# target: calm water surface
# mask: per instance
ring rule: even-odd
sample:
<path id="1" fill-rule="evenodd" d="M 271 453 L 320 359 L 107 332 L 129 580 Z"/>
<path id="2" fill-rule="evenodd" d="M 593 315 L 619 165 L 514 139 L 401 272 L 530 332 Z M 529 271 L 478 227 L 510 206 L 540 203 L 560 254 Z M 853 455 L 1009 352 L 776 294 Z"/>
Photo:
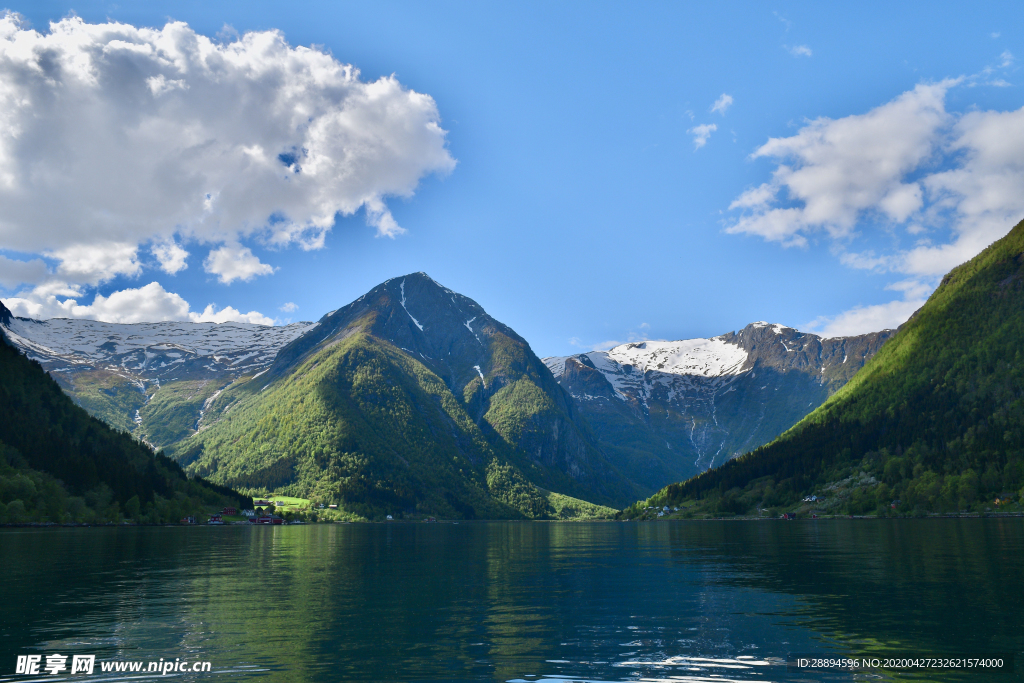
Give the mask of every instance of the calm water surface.
<path id="1" fill-rule="evenodd" d="M 99 673 L 70 680 L 299 681 L 623 681 L 1024 680 L 1023 674 L 864 672 L 857 674 L 789 671 L 783 662 L 790 653 L 871 654 L 892 656 L 1014 654 L 1024 670 L 1024 520 L 1020 519 L 765 521 L 761 522 L 364 524 L 267 527 L 16 529 L 0 530 L 4 608 L 0 631 L 0 681 L 61 680 L 62 675 L 15 676 L 17 655 L 94 654 L 99 661 L 209 660 L 214 672 L 165 676 Z"/>

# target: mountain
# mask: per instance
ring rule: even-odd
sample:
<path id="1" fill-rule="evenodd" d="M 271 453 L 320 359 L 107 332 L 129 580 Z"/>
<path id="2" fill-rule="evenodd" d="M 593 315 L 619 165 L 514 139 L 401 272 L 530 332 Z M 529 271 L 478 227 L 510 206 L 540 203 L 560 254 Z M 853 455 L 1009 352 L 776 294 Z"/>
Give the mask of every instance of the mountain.
<path id="1" fill-rule="evenodd" d="M 179 466 L 165 457 L 157 455 L 125 433 L 115 431 L 74 404 L 51 377 L 9 343 L 3 330 L 14 320 L 9 310 L 0 302 L 0 380 L 0 478 L 0 521 L 13 522 L 40 521 L 118 521 L 123 513 L 143 521 L 169 521 L 218 503 L 241 504 L 241 496 L 227 489 L 187 479 Z"/>
<path id="2" fill-rule="evenodd" d="M 1024 494 L 1024 287 L 1024 221 L 976 257 L 948 273 L 928 300 L 853 378 L 829 400 L 772 443 L 685 482 L 666 487 L 647 502 L 625 512 L 635 517 L 651 505 L 695 505 L 693 510 L 710 514 L 744 513 L 759 507 L 797 506 L 808 493 L 820 499 L 807 506 L 828 511 L 899 513 L 977 509 L 1015 502 Z"/>
<path id="3" fill-rule="evenodd" d="M 212 396 L 240 377 L 254 374 L 269 367 L 279 349 L 316 325 L 308 322 L 279 326 L 175 322 L 117 324 L 77 319 L 36 320 L 13 317 L 9 311 L 0 321 L 0 330 L 8 340 L 51 374 L 74 401 L 115 428 L 128 431 L 156 447 L 164 447 L 195 432 L 201 422 L 204 406 Z"/>
<path id="4" fill-rule="evenodd" d="M 571 400 L 521 336 L 487 314 L 479 304 L 436 283 L 424 273 L 416 273 L 386 281 L 347 306 L 327 314 L 312 328 L 282 348 L 268 370 L 234 383 L 210 401 L 198 433 L 174 445 L 170 451 L 191 473 L 246 490 L 270 490 L 337 503 L 354 514 L 377 519 L 387 513 L 434 514 L 452 517 L 540 517 L 548 514 L 547 491 L 618 506 L 643 491 L 608 463 L 593 434 Z"/>
<path id="5" fill-rule="evenodd" d="M 823 402 L 854 375 L 894 332 L 890 330 L 852 337 L 826 339 L 777 324 L 755 322 L 738 331 L 712 338 L 675 341 L 646 341 L 623 344 L 608 351 L 594 351 L 573 356 L 544 358 L 545 363 L 593 428 L 612 464 L 652 491 L 670 482 L 684 479 L 769 442 Z"/>

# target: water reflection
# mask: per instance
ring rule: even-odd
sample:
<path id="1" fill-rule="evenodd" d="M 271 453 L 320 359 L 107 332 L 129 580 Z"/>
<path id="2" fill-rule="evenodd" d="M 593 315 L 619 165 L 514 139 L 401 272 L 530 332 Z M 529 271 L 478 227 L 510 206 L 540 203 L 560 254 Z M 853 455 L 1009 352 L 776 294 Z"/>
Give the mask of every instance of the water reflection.
<path id="1" fill-rule="evenodd" d="M 209 659 L 223 680 L 309 681 L 733 681 L 858 680 L 868 677 L 915 678 L 907 674 L 796 673 L 783 664 L 789 653 L 958 654 L 1020 652 L 1024 523 L 1020 519 L 617 524 L 529 523 L 334 525 L 275 527 L 7 530 L 0 532 L 0 556 L 6 561 L 5 618 L 0 624 L 0 681 L 29 679 L 13 675 L 16 654 L 95 654 L 99 660 Z M 916 676 L 915 680 L 971 680 L 970 676 L 949 672 Z M 88 680 L 124 678 L 124 674 L 96 674 Z M 180 680 L 210 680 L 210 674 L 189 674 Z"/>

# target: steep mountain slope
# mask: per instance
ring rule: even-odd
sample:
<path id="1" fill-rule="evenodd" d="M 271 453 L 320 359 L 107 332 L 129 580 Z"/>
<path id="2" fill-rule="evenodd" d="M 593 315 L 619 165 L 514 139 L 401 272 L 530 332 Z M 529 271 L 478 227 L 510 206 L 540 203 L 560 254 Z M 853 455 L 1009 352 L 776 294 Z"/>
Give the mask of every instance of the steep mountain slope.
<path id="1" fill-rule="evenodd" d="M 650 500 L 666 506 L 687 499 L 700 499 L 703 509 L 712 512 L 744 512 L 758 506 L 791 505 L 804 493 L 815 492 L 825 499 L 816 505 L 858 512 L 873 510 L 923 511 L 957 510 L 1015 498 L 1024 481 L 1024 231 L 1024 221 L 976 257 L 950 272 L 925 304 L 844 388 L 776 441 L 684 483 L 669 486 Z"/>
<path id="2" fill-rule="evenodd" d="M 341 502 L 349 509 L 370 517 L 399 512 L 471 517 L 543 516 L 545 505 L 535 487 L 601 503 L 618 503 L 639 490 L 607 463 L 587 425 L 541 361 L 514 331 L 489 316 L 477 303 L 438 284 L 421 272 L 384 282 L 354 302 L 321 318 L 317 327 L 283 348 L 267 372 L 234 384 L 210 403 L 201 431 L 173 448 L 186 469 L 217 481 L 250 489 L 269 488 Z"/>
<path id="3" fill-rule="evenodd" d="M 241 499 L 233 492 L 187 480 L 179 466 L 135 441 L 131 436 L 114 431 L 73 403 L 39 365 L 20 353 L 0 332 L 0 461 L 0 517 L 7 521 L 117 520 L 120 509 L 151 521 L 177 519 L 181 514 L 220 501 L 238 505 Z M 10 312 L 0 302 L 0 322 L 10 323 Z M 17 500 L 16 513 L 11 510 Z"/>
<path id="4" fill-rule="evenodd" d="M 610 350 L 543 359 L 589 421 L 613 464 L 642 484 L 653 489 L 713 467 L 769 441 L 800 420 L 846 382 L 894 332 L 890 330 L 854 337 L 825 339 L 779 325 L 756 322 L 739 331 L 713 338 L 666 342 L 650 341 L 624 344 Z"/>
<path id="5" fill-rule="evenodd" d="M 74 319 L 34 320 L 9 316 L 0 322 L 1 332 L 30 358 L 39 362 L 79 405 L 117 429 L 129 431 L 159 448 L 192 434 L 201 420 L 205 401 L 239 377 L 255 374 L 269 366 L 279 349 L 316 324 L 306 322 L 277 327 L 235 323 L 214 324 L 173 322 L 120 324 Z"/>

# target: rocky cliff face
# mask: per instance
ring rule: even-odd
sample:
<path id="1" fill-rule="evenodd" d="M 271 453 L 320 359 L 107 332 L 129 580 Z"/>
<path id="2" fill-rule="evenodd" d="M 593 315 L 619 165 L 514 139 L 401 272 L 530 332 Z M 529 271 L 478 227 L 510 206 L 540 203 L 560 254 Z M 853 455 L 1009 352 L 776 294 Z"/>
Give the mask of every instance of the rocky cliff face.
<path id="1" fill-rule="evenodd" d="M 715 338 L 667 342 L 653 341 L 624 344 L 611 350 L 544 359 L 546 364 L 591 424 L 614 465 L 643 485 L 657 488 L 668 482 L 684 479 L 770 441 L 823 402 L 855 373 L 894 331 L 890 330 L 854 337 L 826 339 L 782 326 L 760 322 Z"/>

